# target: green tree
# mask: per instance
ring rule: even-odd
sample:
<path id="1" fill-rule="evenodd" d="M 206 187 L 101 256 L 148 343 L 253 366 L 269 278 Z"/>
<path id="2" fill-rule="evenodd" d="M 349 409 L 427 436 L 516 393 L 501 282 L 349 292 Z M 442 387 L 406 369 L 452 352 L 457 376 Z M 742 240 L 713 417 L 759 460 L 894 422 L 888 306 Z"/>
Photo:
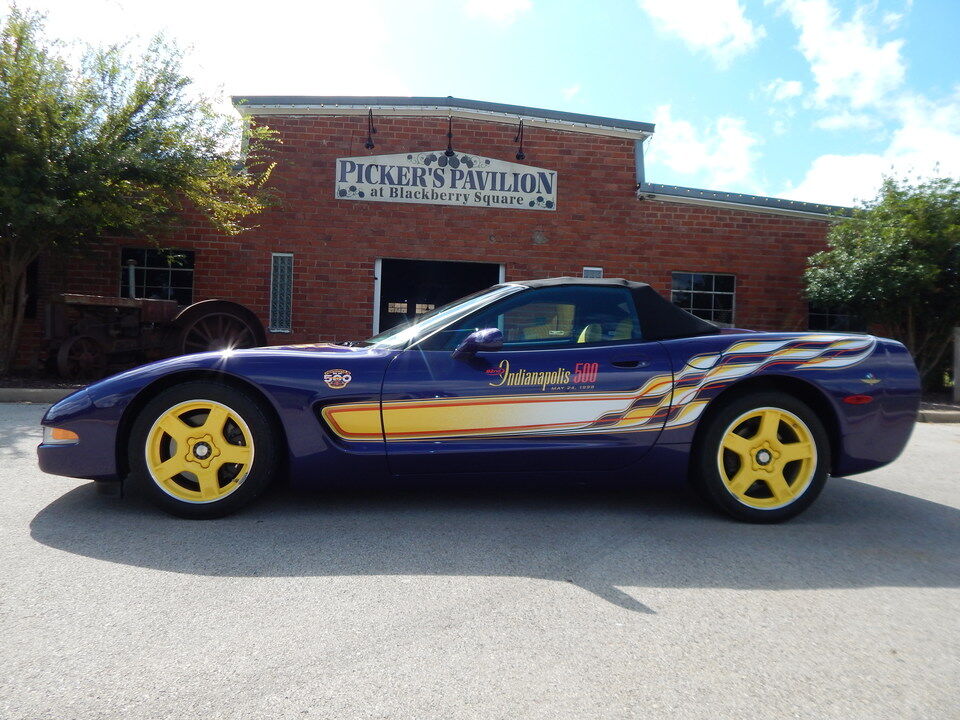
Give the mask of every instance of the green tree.
<path id="1" fill-rule="evenodd" d="M 810 299 L 823 305 L 843 305 L 904 343 L 913 354 L 926 387 L 934 387 L 940 380 L 939 371 L 951 340 L 951 328 L 960 324 L 960 181 L 949 178 L 938 178 L 915 183 L 905 180 L 886 179 L 877 197 L 855 209 L 850 217 L 841 219 L 831 228 L 828 238 L 829 249 L 811 256 L 806 274 L 807 292 Z"/>
<path id="2" fill-rule="evenodd" d="M 82 252 L 90 241 L 105 235 L 135 236 L 159 243 L 191 208 L 200 212 L 220 231 L 233 235 L 245 229 L 245 220 L 269 206 L 272 195 L 265 185 L 273 166 L 268 154 L 275 133 L 217 110 L 212 100 L 196 93 L 182 70 L 182 52 L 157 37 L 140 56 L 133 58 L 123 47 L 93 48 L 71 65 L 59 44 L 44 38 L 42 16 L 13 7 L 0 26 L 0 376 L 9 371 L 18 345 L 26 301 L 26 269 L 43 252 Z"/>

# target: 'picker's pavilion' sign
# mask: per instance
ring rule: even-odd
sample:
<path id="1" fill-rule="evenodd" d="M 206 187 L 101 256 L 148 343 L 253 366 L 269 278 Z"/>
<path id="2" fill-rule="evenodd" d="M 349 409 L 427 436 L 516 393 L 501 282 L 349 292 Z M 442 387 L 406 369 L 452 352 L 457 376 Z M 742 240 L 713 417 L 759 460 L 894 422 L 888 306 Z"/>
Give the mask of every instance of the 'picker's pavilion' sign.
<path id="1" fill-rule="evenodd" d="M 337 158 L 334 197 L 345 200 L 412 203 L 532 210 L 554 210 L 556 206 L 557 172 L 463 153 L 446 156 L 443 151 Z"/>

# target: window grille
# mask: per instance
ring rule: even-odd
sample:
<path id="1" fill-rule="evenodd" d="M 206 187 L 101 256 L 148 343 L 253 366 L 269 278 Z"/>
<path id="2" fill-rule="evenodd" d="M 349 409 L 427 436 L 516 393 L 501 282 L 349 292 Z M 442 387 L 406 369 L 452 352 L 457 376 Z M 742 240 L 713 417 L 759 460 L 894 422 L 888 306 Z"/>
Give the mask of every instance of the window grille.
<path id="1" fill-rule="evenodd" d="M 292 332 L 293 261 L 293 253 L 272 253 L 269 332 L 286 333 Z"/>
<path id="2" fill-rule="evenodd" d="M 724 326 L 732 326 L 734 322 L 735 300 L 735 276 L 727 274 L 680 272 L 672 272 L 672 282 L 671 299 L 675 304 L 697 316 Z"/>
<path id="3" fill-rule="evenodd" d="M 133 267 L 134 297 L 171 300 L 175 300 L 181 305 L 191 305 L 193 300 L 195 252 L 185 250 L 135 248 L 122 248 L 121 253 L 119 296 L 130 297 L 130 265 L 132 260 Z"/>

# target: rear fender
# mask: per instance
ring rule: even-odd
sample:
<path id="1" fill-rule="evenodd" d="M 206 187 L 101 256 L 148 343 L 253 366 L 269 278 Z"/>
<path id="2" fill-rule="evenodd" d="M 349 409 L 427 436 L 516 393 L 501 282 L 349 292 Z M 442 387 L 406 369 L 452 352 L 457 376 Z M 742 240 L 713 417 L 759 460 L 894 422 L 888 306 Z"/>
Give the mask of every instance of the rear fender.
<path id="1" fill-rule="evenodd" d="M 671 413 L 661 437 L 661 444 L 693 444 L 717 408 L 731 397 L 760 389 L 786 392 L 806 402 L 822 418 L 832 443 L 832 474 L 849 474 L 875 468 L 894 459 L 908 439 L 919 396 L 916 374 L 908 355 L 899 343 L 863 335 L 789 334 L 767 334 L 714 337 L 705 342 L 664 341 L 678 368 L 671 403 Z M 855 395 L 871 398 L 866 404 L 850 404 L 843 399 Z"/>

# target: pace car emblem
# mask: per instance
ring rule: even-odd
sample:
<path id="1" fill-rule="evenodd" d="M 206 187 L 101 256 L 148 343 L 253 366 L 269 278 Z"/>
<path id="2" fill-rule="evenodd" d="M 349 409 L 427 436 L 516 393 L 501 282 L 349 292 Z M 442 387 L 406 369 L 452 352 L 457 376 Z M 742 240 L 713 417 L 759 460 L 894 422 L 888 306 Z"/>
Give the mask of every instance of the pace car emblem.
<path id="1" fill-rule="evenodd" d="M 353 379 L 350 371 L 342 369 L 332 369 L 324 372 L 323 379 L 327 386 L 333 389 L 343 389 Z"/>
<path id="2" fill-rule="evenodd" d="M 870 385 L 874 385 L 880 382 L 880 379 L 875 377 L 872 373 L 867 373 L 862 379 L 861 377 L 861 382 Z"/>

